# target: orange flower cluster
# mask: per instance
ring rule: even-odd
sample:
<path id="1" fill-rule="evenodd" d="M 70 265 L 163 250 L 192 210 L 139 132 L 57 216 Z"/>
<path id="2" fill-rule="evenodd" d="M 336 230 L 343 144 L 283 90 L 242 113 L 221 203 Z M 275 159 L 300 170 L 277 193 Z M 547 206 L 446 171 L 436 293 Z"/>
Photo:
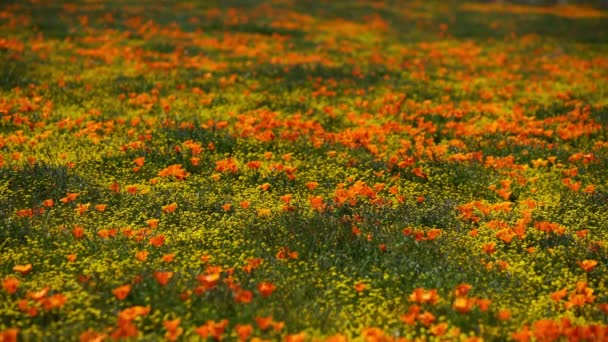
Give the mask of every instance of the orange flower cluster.
<path id="1" fill-rule="evenodd" d="M 216 165 L 215 170 L 222 173 L 237 173 L 238 171 L 238 166 L 236 162 L 233 158 L 225 158 L 227 159 L 220 160 L 216 162 Z"/>
<path id="2" fill-rule="evenodd" d="M 222 341 L 225 330 L 228 325 L 228 320 L 223 320 L 217 322 L 210 320 L 206 322 L 206 323 L 195 329 L 196 334 L 198 334 L 201 338 L 206 339 L 209 337 L 211 337 L 218 341 Z M 241 332 L 239 336 L 243 333 Z"/>
<path id="3" fill-rule="evenodd" d="M 173 164 L 158 172 L 158 176 L 161 177 L 173 177 L 178 180 L 184 180 L 190 173 L 183 169 L 181 164 Z"/>
<path id="4" fill-rule="evenodd" d="M 118 317 L 117 328 L 110 333 L 110 337 L 114 339 L 131 338 L 138 337 L 139 333 L 138 329 L 134 322 L 138 317 L 144 316 L 149 314 L 151 309 L 150 306 L 142 307 L 144 306 L 133 306 L 119 312 Z"/>
<path id="5" fill-rule="evenodd" d="M 409 227 L 403 229 L 402 233 L 406 236 L 413 236 L 416 241 L 430 241 L 434 240 L 441 235 L 442 231 L 441 229 L 434 228 L 426 231 L 422 230 L 416 230 Z"/>
<path id="6" fill-rule="evenodd" d="M 46 287 L 38 291 L 28 292 L 26 298 L 17 300 L 17 309 L 31 317 L 36 317 L 40 313 L 40 309 L 47 311 L 63 307 L 67 301 L 67 297 L 61 293 L 56 293 L 49 296 L 50 289 Z"/>
<path id="7" fill-rule="evenodd" d="M 556 302 L 561 302 L 568 295 L 568 300 L 564 304 L 564 308 L 569 309 L 575 307 L 580 307 L 593 303 L 597 296 L 593 295 L 594 291 L 586 282 L 577 282 L 576 287 L 573 291 L 571 291 L 569 297 L 567 288 L 561 289 L 563 290 L 556 291 L 551 294 L 551 298 Z"/>
<path id="8" fill-rule="evenodd" d="M 560 320 L 544 319 L 536 321 L 531 326 L 525 325 L 519 331 L 512 333 L 511 337 L 516 341 L 520 342 L 539 341 L 545 341 L 550 342 L 565 339 L 571 341 L 600 341 L 605 340 L 608 335 L 608 326 L 603 326 L 599 324 L 579 325 L 573 324 L 569 318 L 564 318 Z"/>

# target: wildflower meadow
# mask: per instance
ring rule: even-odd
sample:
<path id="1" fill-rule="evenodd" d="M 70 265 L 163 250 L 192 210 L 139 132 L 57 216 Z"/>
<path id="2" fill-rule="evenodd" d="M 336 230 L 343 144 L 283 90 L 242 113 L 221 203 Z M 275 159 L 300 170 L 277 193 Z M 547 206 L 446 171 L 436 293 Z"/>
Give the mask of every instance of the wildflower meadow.
<path id="1" fill-rule="evenodd" d="M 0 2 L 0 341 L 329 341 L 608 341 L 608 8 L 572 1 L 554 5 L 504 1 L 242 0 L 173 1 L 7 0 Z"/>

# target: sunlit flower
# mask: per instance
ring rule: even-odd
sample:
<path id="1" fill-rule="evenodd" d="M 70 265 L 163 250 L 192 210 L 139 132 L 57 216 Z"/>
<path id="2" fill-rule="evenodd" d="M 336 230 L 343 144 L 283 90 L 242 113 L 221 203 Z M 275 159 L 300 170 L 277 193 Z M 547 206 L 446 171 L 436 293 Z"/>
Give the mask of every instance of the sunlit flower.
<path id="1" fill-rule="evenodd" d="M 32 269 L 33 268 L 31 263 L 27 263 L 29 264 L 20 265 L 16 265 L 13 267 L 13 271 L 17 272 L 23 275 L 27 275 Z"/>
<path id="2" fill-rule="evenodd" d="M 470 311 L 475 304 L 475 302 L 472 298 L 464 297 L 458 297 L 454 300 L 452 308 L 460 313 L 466 313 Z"/>
<path id="3" fill-rule="evenodd" d="M 586 272 L 590 272 L 598 265 L 598 261 L 594 260 L 584 260 L 580 262 L 579 261 L 579 266 Z"/>
<path id="4" fill-rule="evenodd" d="M 169 204 L 162 207 L 162 211 L 166 214 L 175 212 L 175 211 L 177 207 L 177 203 L 175 202 L 173 202 Z"/>

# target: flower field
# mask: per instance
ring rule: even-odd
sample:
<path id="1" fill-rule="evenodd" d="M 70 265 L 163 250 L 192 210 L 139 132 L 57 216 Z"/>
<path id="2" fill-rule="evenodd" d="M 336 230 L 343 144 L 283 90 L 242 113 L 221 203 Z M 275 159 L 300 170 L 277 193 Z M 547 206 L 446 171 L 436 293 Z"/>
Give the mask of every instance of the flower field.
<path id="1" fill-rule="evenodd" d="M 109 341 L 118 339 L 153 341 L 475 341 L 607 341 L 608 329 L 608 11 L 570 4 L 551 7 L 495 2 L 334 0 L 78 1 L 2 1 L 0 13 L 0 341 Z"/>

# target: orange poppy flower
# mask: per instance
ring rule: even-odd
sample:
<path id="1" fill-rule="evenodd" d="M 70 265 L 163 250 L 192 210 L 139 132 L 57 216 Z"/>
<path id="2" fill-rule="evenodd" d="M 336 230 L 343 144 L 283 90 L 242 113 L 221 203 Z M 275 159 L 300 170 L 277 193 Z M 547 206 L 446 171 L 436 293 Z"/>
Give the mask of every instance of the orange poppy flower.
<path id="1" fill-rule="evenodd" d="M 434 325 L 429 328 L 429 332 L 435 336 L 443 336 L 447 331 L 448 325 L 446 322 L 442 322 Z"/>
<path id="2" fill-rule="evenodd" d="M 79 195 L 79 193 L 67 193 L 66 197 L 65 197 L 59 200 L 63 203 L 66 203 L 74 201 Z"/>
<path id="3" fill-rule="evenodd" d="M 258 284 L 257 288 L 260 294 L 264 297 L 268 297 L 275 291 L 276 287 L 275 285 L 270 282 L 262 282 Z"/>
<path id="4" fill-rule="evenodd" d="M 357 283 L 356 283 L 354 287 L 357 292 L 361 292 L 365 290 L 367 287 L 367 285 L 365 283 L 359 282 Z"/>
<path id="5" fill-rule="evenodd" d="M 325 203 L 324 205 L 324 201 L 322 196 L 314 196 L 309 200 L 311 207 L 317 211 L 322 211 L 325 209 L 326 205 Z"/>
<path id="6" fill-rule="evenodd" d="M 116 235 L 117 231 L 116 229 L 102 229 L 98 231 L 97 234 L 100 238 L 105 238 L 112 237 Z"/>
<path id="7" fill-rule="evenodd" d="M 79 335 L 79 341 L 84 342 L 102 342 L 106 339 L 107 335 L 102 333 L 97 332 L 91 329 L 89 329 Z"/>
<path id="8" fill-rule="evenodd" d="M 126 237 L 130 237 L 132 236 L 134 232 L 133 232 L 132 228 L 128 227 L 125 227 L 121 228 L 121 233 Z"/>
<path id="9" fill-rule="evenodd" d="M 17 342 L 18 340 L 19 329 L 17 328 L 9 328 L 3 331 L 0 331 L 0 341 L 7 342 Z"/>
<path id="10" fill-rule="evenodd" d="M 16 292 L 18 287 L 20 283 L 18 279 L 10 276 L 3 279 L 2 284 L 2 285 L 4 289 L 7 293 L 12 294 Z"/>
<path id="11" fill-rule="evenodd" d="M 139 167 L 145 166 L 144 165 L 145 161 L 145 157 L 139 157 L 133 160 L 133 162 Z"/>
<path id="12" fill-rule="evenodd" d="M 34 213 L 32 209 L 20 209 L 22 210 L 17 210 L 16 213 L 17 217 L 33 217 Z"/>
<path id="13" fill-rule="evenodd" d="M 475 303 L 475 302 L 472 298 L 464 297 L 458 297 L 454 300 L 452 308 L 453 307 L 458 312 L 463 314 L 469 312 L 473 307 Z"/>
<path id="14" fill-rule="evenodd" d="M 222 173 L 227 172 L 234 173 L 238 172 L 238 168 L 237 164 L 235 160 L 231 158 L 227 158 L 227 159 L 220 160 L 216 162 L 216 165 L 215 170 Z"/>
<path id="15" fill-rule="evenodd" d="M 164 235 L 160 235 L 150 238 L 149 243 L 154 246 L 157 247 L 159 247 L 163 245 L 165 241 L 165 239 Z"/>
<path id="16" fill-rule="evenodd" d="M 157 228 L 158 226 L 159 220 L 157 219 L 149 219 L 145 221 L 147 226 L 151 228 Z"/>
<path id="17" fill-rule="evenodd" d="M 123 310 L 118 313 L 119 320 L 126 321 L 124 322 L 129 322 L 135 319 L 135 318 L 139 316 L 143 316 L 147 315 L 150 311 L 151 310 L 150 306 L 143 307 L 141 306 L 133 306 Z"/>
<path id="18" fill-rule="evenodd" d="M 215 272 L 204 275 L 201 275 L 197 276 L 197 279 L 202 286 L 206 289 L 210 289 L 214 287 L 216 285 L 220 278 L 220 273 L 218 272 Z"/>
<path id="19" fill-rule="evenodd" d="M 284 337 L 284 342 L 303 342 L 306 340 L 306 336 L 307 336 L 304 332 L 300 332 L 302 333 L 288 335 Z"/>
<path id="20" fill-rule="evenodd" d="M 23 275 L 27 275 L 32 269 L 32 264 L 30 263 L 23 265 L 16 265 L 13 267 L 13 271 L 17 272 Z"/>
<path id="21" fill-rule="evenodd" d="M 270 328 L 273 321 L 273 317 L 272 316 L 269 316 L 265 317 L 255 317 L 255 320 L 258 327 L 262 330 L 266 330 Z"/>
<path id="22" fill-rule="evenodd" d="M 487 299 L 478 299 L 477 298 L 476 303 L 481 311 L 484 312 L 488 310 L 491 303 L 491 300 Z"/>
<path id="23" fill-rule="evenodd" d="M 183 328 L 180 327 L 181 320 L 179 318 L 172 320 L 167 320 L 163 321 L 163 325 L 167 330 L 165 337 L 168 341 L 176 341 L 178 338 L 183 332 Z"/>
<path id="24" fill-rule="evenodd" d="M 319 183 L 317 182 L 312 181 L 310 182 L 305 183 L 305 185 L 309 190 L 313 190 L 318 187 Z"/>
<path id="25" fill-rule="evenodd" d="M 595 185 L 591 184 L 587 186 L 583 189 L 583 193 L 584 192 L 588 194 L 594 194 L 596 190 L 596 189 Z"/>
<path id="26" fill-rule="evenodd" d="M 262 162 L 260 161 L 251 161 L 246 164 L 246 165 L 248 168 L 253 170 L 257 169 L 261 166 Z"/>
<path id="27" fill-rule="evenodd" d="M 154 272 L 154 277 L 158 283 L 162 286 L 165 286 L 170 280 L 173 277 L 174 273 L 172 272 L 162 272 L 158 271 L 160 272 Z"/>
<path id="28" fill-rule="evenodd" d="M 293 197 L 293 195 L 291 194 L 287 194 L 280 197 L 281 201 L 282 201 L 287 205 L 289 205 Z"/>
<path id="29" fill-rule="evenodd" d="M 487 254 L 492 254 L 496 252 L 496 243 L 494 242 L 491 242 L 484 244 L 482 247 L 483 252 Z"/>
<path id="30" fill-rule="evenodd" d="M 496 315 L 497 318 L 502 321 L 507 321 L 511 318 L 511 314 L 510 310 L 506 309 L 502 309 L 501 311 L 500 309 Z"/>
<path id="31" fill-rule="evenodd" d="M 127 297 L 131 290 L 131 285 L 127 284 L 119 287 L 112 290 L 112 292 L 117 299 L 121 301 L 125 299 Z"/>
<path id="32" fill-rule="evenodd" d="M 116 193 L 120 192 L 120 185 L 116 182 L 115 182 L 111 184 L 108 188 L 112 191 Z"/>
<path id="33" fill-rule="evenodd" d="M 211 257 L 209 254 L 206 253 L 204 254 L 200 257 L 200 261 L 203 263 L 207 263 L 206 262 L 210 261 Z"/>
<path id="34" fill-rule="evenodd" d="M 431 241 L 435 239 L 439 236 L 441 235 L 442 231 L 441 229 L 432 229 L 426 232 L 426 238 L 427 240 Z"/>
<path id="35" fill-rule="evenodd" d="M 590 272 L 598 265 L 598 261 L 594 260 L 585 260 L 581 262 L 579 262 L 579 266 L 586 272 Z"/>
<path id="36" fill-rule="evenodd" d="M 146 251 L 137 251 L 135 255 L 136 259 L 138 259 L 140 261 L 144 261 L 146 260 L 149 253 Z"/>
<path id="37" fill-rule="evenodd" d="M 473 287 L 472 285 L 466 283 L 462 283 L 458 285 L 457 284 L 454 294 L 459 297 L 462 296 L 466 296 L 468 293 Z"/>
<path id="38" fill-rule="evenodd" d="M 532 336 L 532 332 L 529 330 L 529 326 L 528 325 L 524 325 L 524 327 L 520 330 L 512 333 L 511 336 L 512 339 L 518 342 L 527 342 L 531 341 Z"/>
<path id="39" fill-rule="evenodd" d="M 534 336 L 537 340 L 544 341 L 557 341 L 562 333 L 562 329 L 560 328 L 560 324 L 556 321 L 548 319 L 543 319 L 536 321 L 533 325 Z"/>
<path id="40" fill-rule="evenodd" d="M 126 187 L 126 191 L 131 194 L 136 194 L 138 189 L 136 185 L 129 185 L 127 186 Z"/>
<path id="41" fill-rule="evenodd" d="M 428 175 L 424 172 L 423 172 L 422 168 L 418 167 L 416 169 L 415 167 L 412 171 L 414 175 L 424 180 L 428 180 Z"/>
<path id="42" fill-rule="evenodd" d="M 251 302 L 253 298 L 253 294 L 251 291 L 247 290 L 241 290 L 243 289 L 236 291 L 235 296 L 235 301 L 238 303 L 242 303 L 247 304 Z"/>
<path id="43" fill-rule="evenodd" d="M 238 324 L 234 328 L 238 337 L 240 342 L 242 342 L 246 341 L 253 331 L 253 326 L 252 326 L 248 324 L 244 325 Z"/>
<path id="44" fill-rule="evenodd" d="M 337 334 L 335 335 L 330 336 L 324 340 L 326 341 L 324 342 L 348 342 L 348 338 L 345 336 L 341 334 Z"/>
<path id="45" fill-rule="evenodd" d="M 75 210 L 77 213 L 81 215 L 88 211 L 90 204 L 91 203 L 86 203 L 88 204 L 77 204 L 77 208 Z"/>
<path id="46" fill-rule="evenodd" d="M 418 316 L 417 318 L 419 322 L 421 322 L 424 326 L 428 327 L 433 324 L 436 320 L 436 318 L 432 313 L 428 311 L 425 311 L 419 315 Z"/>
<path id="47" fill-rule="evenodd" d="M 167 214 L 167 213 L 171 213 L 175 212 L 175 211 L 177 207 L 177 203 L 175 202 L 172 203 L 167 205 L 166 205 L 162 207 L 162 211 Z"/>
<path id="48" fill-rule="evenodd" d="M 390 341 L 390 337 L 386 335 L 386 334 L 382 329 L 375 327 L 367 327 L 362 330 L 362 331 L 361 335 L 364 341 L 369 342 L 371 342 Z"/>
<path id="49" fill-rule="evenodd" d="M 421 288 L 415 288 L 409 297 L 409 300 L 416 303 L 425 303 L 436 304 L 440 299 L 436 289 L 428 290 Z"/>
<path id="50" fill-rule="evenodd" d="M 33 300 L 38 301 L 45 299 L 49 291 L 49 289 L 50 288 L 46 287 L 42 289 L 41 290 L 32 292 L 28 292 L 28 297 Z"/>
<path id="51" fill-rule="evenodd" d="M 203 325 L 195 329 L 195 331 L 198 335 L 204 339 L 206 339 L 210 336 L 216 340 L 221 341 L 223 338 L 224 331 L 228 324 L 228 320 L 223 320 L 217 322 L 209 320 Z"/>
<path id="52" fill-rule="evenodd" d="M 42 202 L 42 205 L 46 207 L 50 207 L 49 208 L 54 206 L 54 200 L 52 199 L 47 199 Z"/>
<path id="53" fill-rule="evenodd" d="M 174 179 L 180 180 L 184 180 L 187 176 L 191 175 L 186 170 L 182 169 L 182 165 L 180 164 L 173 164 L 160 171 L 156 174 L 160 177 L 170 177 L 172 176 L 176 178 Z"/>
<path id="54" fill-rule="evenodd" d="M 509 268 L 509 263 L 503 260 L 499 260 L 496 262 L 502 271 L 503 271 Z"/>

